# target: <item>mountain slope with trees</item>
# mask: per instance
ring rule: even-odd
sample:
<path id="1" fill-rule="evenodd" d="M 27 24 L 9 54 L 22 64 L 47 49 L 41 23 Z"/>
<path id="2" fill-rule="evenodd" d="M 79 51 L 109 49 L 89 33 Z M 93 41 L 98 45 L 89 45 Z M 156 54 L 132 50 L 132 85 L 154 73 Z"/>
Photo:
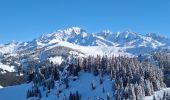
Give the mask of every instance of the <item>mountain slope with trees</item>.
<path id="1" fill-rule="evenodd" d="M 151 100 L 169 100 L 170 94 L 166 88 L 170 86 L 169 76 L 170 76 L 169 60 L 170 60 L 169 56 L 170 39 L 153 33 L 145 35 L 138 34 L 130 31 L 113 33 L 109 31 L 103 31 L 98 33 L 90 34 L 78 27 L 74 27 L 63 30 L 59 30 L 53 33 L 40 36 L 39 38 L 26 42 L 14 42 L 0 46 L 0 67 L 0 84 L 4 87 L 19 84 L 21 85 L 10 87 L 0 89 L 0 97 L 6 100 L 11 100 L 6 94 L 13 96 L 17 98 L 15 94 L 11 95 L 11 92 L 18 88 L 21 97 L 16 100 L 21 100 L 25 99 L 32 100 L 36 99 L 47 100 L 111 100 L 141 100 L 149 98 Z"/>

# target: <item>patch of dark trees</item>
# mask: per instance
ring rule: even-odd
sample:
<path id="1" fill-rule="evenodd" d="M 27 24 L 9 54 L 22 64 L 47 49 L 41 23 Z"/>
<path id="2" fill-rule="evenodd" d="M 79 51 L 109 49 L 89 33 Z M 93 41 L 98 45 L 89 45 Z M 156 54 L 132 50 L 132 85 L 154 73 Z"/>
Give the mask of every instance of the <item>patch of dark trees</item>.
<path id="1" fill-rule="evenodd" d="M 9 86 L 11 86 L 21 84 L 25 82 L 25 76 L 18 75 L 17 73 L 13 72 L 9 72 L 1 74 L 0 75 L 0 85 L 4 87 Z"/>

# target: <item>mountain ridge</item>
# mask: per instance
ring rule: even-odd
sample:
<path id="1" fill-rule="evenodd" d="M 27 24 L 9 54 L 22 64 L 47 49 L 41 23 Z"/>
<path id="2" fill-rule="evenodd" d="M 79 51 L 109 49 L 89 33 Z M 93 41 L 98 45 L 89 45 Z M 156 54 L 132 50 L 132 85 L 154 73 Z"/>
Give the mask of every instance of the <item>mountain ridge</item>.
<path id="1" fill-rule="evenodd" d="M 39 48 L 44 47 L 50 45 L 54 45 L 62 41 L 68 42 L 74 44 L 82 46 L 112 46 L 116 47 L 137 48 L 145 48 L 145 47 L 153 49 L 159 49 L 164 47 L 170 46 L 170 38 L 156 34 L 157 33 L 149 33 L 145 35 L 143 35 L 133 32 L 129 31 L 121 32 L 112 32 L 108 30 L 103 31 L 96 33 L 87 33 L 86 30 L 82 29 L 78 27 L 70 27 L 72 28 L 67 28 L 63 30 L 61 30 L 61 29 L 49 34 L 44 34 L 37 38 L 27 42 L 18 42 L 14 41 L 10 43 L 3 45 L 0 46 L 0 48 L 8 47 L 9 46 L 13 44 L 15 44 L 14 49 L 14 51 L 19 51 L 24 49 L 33 48 Z M 3 53 L 2 50 L 0 52 Z"/>

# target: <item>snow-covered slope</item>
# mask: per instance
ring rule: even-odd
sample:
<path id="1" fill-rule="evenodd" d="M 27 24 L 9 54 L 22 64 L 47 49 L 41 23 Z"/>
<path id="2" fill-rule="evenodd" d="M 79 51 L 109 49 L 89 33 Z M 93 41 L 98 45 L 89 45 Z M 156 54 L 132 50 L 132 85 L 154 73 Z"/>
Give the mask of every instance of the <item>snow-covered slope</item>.
<path id="1" fill-rule="evenodd" d="M 148 100 L 154 100 L 154 95 L 156 99 L 157 98 L 163 98 L 165 92 L 166 93 L 170 93 L 170 88 L 166 88 L 162 89 L 160 91 L 154 92 L 155 93 L 151 96 L 147 96 L 143 99 Z"/>
<path id="2" fill-rule="evenodd" d="M 70 93 L 76 93 L 76 91 L 80 91 L 78 92 L 83 95 L 81 95 L 81 100 L 106 100 L 107 98 L 107 96 L 109 96 L 111 100 L 114 100 L 113 92 L 111 84 L 115 82 L 113 80 L 112 82 L 108 76 L 106 76 L 104 77 L 103 84 L 100 84 L 99 80 L 99 76 L 95 76 L 91 73 L 87 73 L 81 72 L 80 75 L 79 79 L 75 81 L 74 82 L 70 76 L 70 80 L 69 84 L 70 88 L 66 89 L 60 89 L 62 90 L 62 94 L 61 92 L 58 96 L 57 91 L 58 89 L 61 90 L 58 88 L 57 88 L 59 84 L 58 83 L 56 80 L 55 87 L 49 94 L 47 98 L 44 92 L 42 86 L 40 89 L 42 93 L 42 95 L 41 100 L 65 100 L 65 98 L 69 96 Z M 25 84 L 14 86 L 7 87 L 3 88 L 0 88 L 0 98 L 3 100 L 11 100 L 11 96 L 12 98 L 12 100 L 26 100 L 26 96 L 27 90 L 31 88 L 32 87 L 32 83 L 28 83 L 30 84 Z M 155 92 L 154 93 L 152 96 L 147 96 L 142 100 L 153 100 L 153 96 L 161 98 L 163 97 L 164 92 L 170 92 L 170 89 L 168 88 L 164 88 L 159 91 Z M 92 81 L 96 85 L 96 89 L 94 90 L 90 89 Z M 33 97 L 34 98 L 30 98 L 27 100 L 39 100 L 39 98 Z M 17 89 L 17 94 L 16 92 Z"/>
<path id="3" fill-rule="evenodd" d="M 25 94 L 30 87 L 31 89 L 31 83 L 29 84 L 25 84 L 14 86 L 12 86 L 4 88 L 0 88 L 0 99 L 3 100 L 26 100 L 26 98 Z"/>
<path id="4" fill-rule="evenodd" d="M 106 99 L 107 95 L 109 95 L 113 100 L 111 84 L 112 83 L 114 82 L 110 81 L 108 76 L 105 76 L 103 83 L 104 84 L 99 84 L 99 79 L 98 75 L 96 78 L 93 74 L 87 73 L 81 73 L 80 76 L 79 80 L 73 81 L 70 82 L 70 88 L 67 90 L 62 90 L 63 92 L 59 95 L 59 99 L 56 95 L 57 95 L 56 92 L 58 88 L 57 87 L 57 81 L 56 84 L 56 88 L 51 91 L 48 97 L 48 99 L 45 95 L 45 91 L 44 93 L 42 87 L 41 89 L 42 93 L 42 97 L 41 100 L 62 100 L 66 97 L 63 95 L 69 96 L 70 92 L 74 93 L 78 90 L 80 94 L 84 94 L 80 96 L 83 98 L 80 100 L 97 100 L 101 98 Z M 0 98 L 4 100 L 11 100 L 11 96 L 12 98 L 12 100 L 26 100 L 26 94 L 28 89 L 32 87 L 31 83 L 29 84 L 23 84 L 21 85 L 8 87 L 0 89 Z M 93 91 L 91 91 L 90 85 L 91 87 L 92 80 L 96 85 L 96 89 Z M 32 100 L 31 98 L 28 100 Z M 17 89 L 17 94 L 16 92 Z M 88 94 L 87 92 L 88 90 Z M 36 98 L 35 100 L 37 100 Z M 90 88 L 87 88 L 88 87 Z"/>
<path id="5" fill-rule="evenodd" d="M 70 47 L 71 48 L 82 52 L 86 55 L 94 55 L 92 56 L 101 55 L 109 55 L 120 56 L 118 55 L 127 56 L 131 56 L 131 54 L 127 53 L 126 53 L 124 48 L 117 47 L 111 46 L 113 47 L 105 46 L 91 46 L 85 47 L 87 46 L 82 46 L 74 44 L 73 44 L 66 42 L 60 42 L 58 45 L 66 47 Z"/>
<path id="6" fill-rule="evenodd" d="M 0 73 L 13 72 L 15 71 L 14 66 L 5 65 L 0 62 L 0 69 L 3 71 L 0 71 Z"/>

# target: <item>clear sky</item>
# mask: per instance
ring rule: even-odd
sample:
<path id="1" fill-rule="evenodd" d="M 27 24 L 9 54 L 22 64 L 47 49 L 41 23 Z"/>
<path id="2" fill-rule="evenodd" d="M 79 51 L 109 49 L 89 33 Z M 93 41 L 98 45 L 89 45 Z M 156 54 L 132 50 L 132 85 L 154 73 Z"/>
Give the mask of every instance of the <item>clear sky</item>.
<path id="1" fill-rule="evenodd" d="M 159 33 L 166 36 L 170 37 L 170 0 L 0 0 L 0 43 L 6 43 L 12 40 L 21 41 L 26 41 L 31 40 L 45 33 L 50 33 L 58 29 L 62 29 L 73 26 L 78 26 L 83 28 L 89 32 L 98 32 L 103 30 L 108 29 L 114 32 L 120 31 L 124 31 L 129 30 L 140 33 L 145 34 L 149 32 Z"/>

